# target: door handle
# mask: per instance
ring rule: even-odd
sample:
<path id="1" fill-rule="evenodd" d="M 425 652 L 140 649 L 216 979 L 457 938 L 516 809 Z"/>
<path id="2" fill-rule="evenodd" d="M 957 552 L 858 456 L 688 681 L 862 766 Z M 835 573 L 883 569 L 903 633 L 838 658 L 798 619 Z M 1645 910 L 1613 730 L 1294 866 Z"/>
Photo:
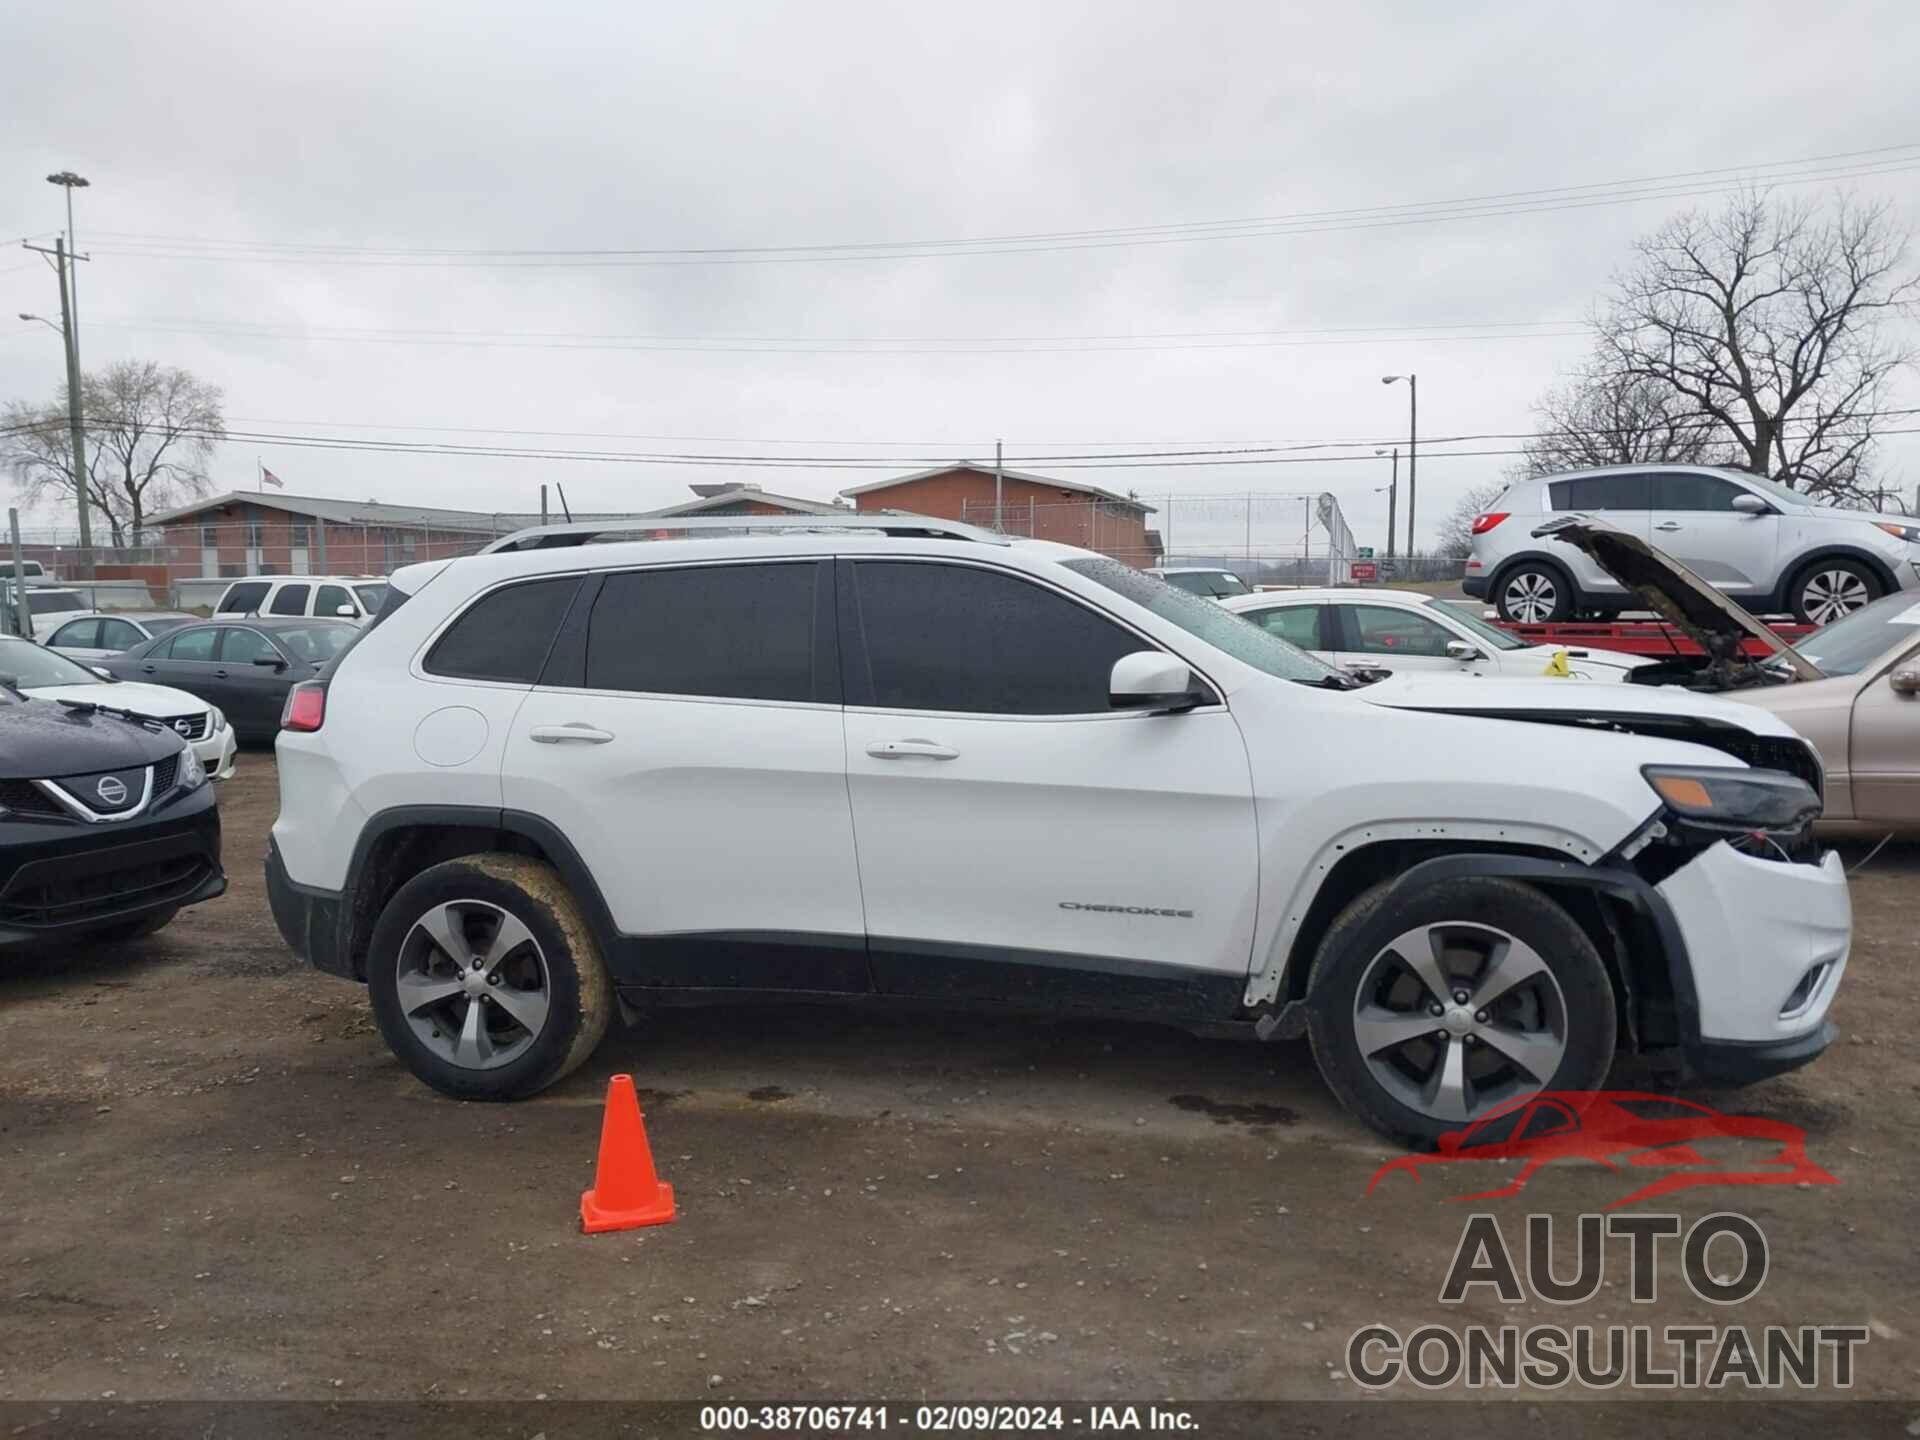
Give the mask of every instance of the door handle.
<path id="1" fill-rule="evenodd" d="M 905 739 L 903 740 L 877 741 L 868 745 L 867 752 L 871 757 L 879 759 L 895 759 L 913 757 L 947 760 L 958 758 L 959 751 L 940 743 L 923 739 Z"/>
<path id="2" fill-rule="evenodd" d="M 1653 527 L 1653 528 L 1660 531 L 1677 531 L 1683 528 L 1681 525 L 1675 522 L 1664 522 Z"/>
<path id="3" fill-rule="evenodd" d="M 156 672 L 156 666 L 151 664 L 145 664 L 141 666 L 143 673 L 152 674 Z"/>
<path id="4" fill-rule="evenodd" d="M 222 669 L 218 669 L 214 672 L 215 678 L 229 678 L 228 670 Z"/>
<path id="5" fill-rule="evenodd" d="M 529 733 L 535 743 L 554 744 L 569 742 L 596 744 L 608 743 L 615 738 L 613 734 L 581 722 L 571 722 L 561 725 L 549 725 L 533 726 Z"/>

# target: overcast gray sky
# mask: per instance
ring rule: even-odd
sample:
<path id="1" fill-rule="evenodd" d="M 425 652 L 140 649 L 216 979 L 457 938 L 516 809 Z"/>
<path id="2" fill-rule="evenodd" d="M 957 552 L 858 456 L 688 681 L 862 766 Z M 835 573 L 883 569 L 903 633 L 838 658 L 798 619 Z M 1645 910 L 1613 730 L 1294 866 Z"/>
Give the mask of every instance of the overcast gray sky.
<path id="1" fill-rule="evenodd" d="M 234 431 L 606 451 L 865 457 L 906 469 L 1007 444 L 1010 463 L 1046 469 L 1045 453 L 1202 443 L 1380 440 L 1405 434 L 1406 388 L 1381 386 L 1382 373 L 1418 372 L 1423 435 L 1523 432 L 1533 396 L 1586 348 L 1575 327 L 1634 237 L 1701 194 L 1437 220 L 1364 213 L 1226 238 L 1150 243 L 1031 241 L 990 254 L 811 251 L 703 257 L 461 257 L 379 252 L 743 249 L 1036 235 L 1388 207 L 1763 164 L 1920 142 L 1920 34 L 1907 3 L 1316 6 L 1099 3 L 584 5 L 410 5 L 343 0 L 307 7 L 189 1 L 20 6 L 4 22 L 10 62 L 0 105 L 0 241 L 65 224 L 49 170 L 73 167 L 93 182 L 77 199 L 82 347 L 89 368 L 122 356 L 178 363 L 223 386 Z M 216 461 L 219 486 L 252 489 L 257 456 L 299 493 L 481 508 L 533 508 L 541 480 L 562 481 L 575 510 L 645 508 L 687 498 L 687 483 L 737 478 L 821 498 L 878 472 L 382 454 L 235 439 Z M 1080 478 L 1153 497 L 1332 490 L 1364 544 L 1384 541 L 1386 461 L 1080 470 Z M 15 247 L 0 257 L 0 399 L 47 396 L 61 377 L 58 342 L 14 312 L 58 313 L 52 276 Z M 1500 457 L 1445 457 L 1422 455 L 1419 514 L 1424 537 L 1465 486 L 1498 473 Z M 1920 212 L 1920 170 L 1884 163 L 1847 185 Z M 1920 482 L 1920 437 L 1896 437 L 1882 455 L 1896 484 Z M 1712 190 L 1715 175 L 1651 188 Z"/>

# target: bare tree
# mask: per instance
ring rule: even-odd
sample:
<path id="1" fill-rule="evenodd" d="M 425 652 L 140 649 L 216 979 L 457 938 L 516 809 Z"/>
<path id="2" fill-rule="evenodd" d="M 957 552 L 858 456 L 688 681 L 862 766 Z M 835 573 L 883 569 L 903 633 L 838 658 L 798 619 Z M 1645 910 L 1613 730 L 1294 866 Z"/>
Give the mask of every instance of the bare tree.
<path id="1" fill-rule="evenodd" d="M 1818 496 L 1859 500 L 1872 493 L 1867 467 L 1890 376 L 1915 357 L 1911 345 L 1888 338 L 1882 322 L 1910 309 L 1920 294 L 1920 278 L 1906 268 L 1908 234 L 1887 204 L 1840 197 L 1826 208 L 1754 192 L 1736 197 L 1717 213 L 1683 212 L 1637 244 L 1634 264 L 1618 275 L 1596 315 L 1595 371 L 1623 382 L 1642 381 L 1670 394 L 1675 410 L 1711 420 L 1710 435 L 1740 467 Z"/>
<path id="2" fill-rule="evenodd" d="M 86 502 L 106 521 L 113 545 L 120 546 L 139 533 L 148 514 L 205 494 L 211 488 L 206 466 L 225 434 L 221 389 L 180 368 L 124 360 L 82 378 L 82 397 L 88 432 Z M 0 465 L 12 474 L 22 501 L 73 504 L 75 493 L 65 388 L 46 406 L 12 402 L 0 411 Z"/>
<path id="3" fill-rule="evenodd" d="M 1508 480 L 1495 479 L 1472 486 L 1461 496 L 1439 527 L 1434 553 L 1441 556 L 1460 558 L 1471 554 L 1473 522 L 1476 516 L 1486 510 L 1508 487 Z"/>
<path id="4" fill-rule="evenodd" d="M 1510 473 L 1514 479 L 1606 465 L 1666 461 L 1685 463 L 1733 463 L 1730 447 L 1717 422 L 1674 388 L 1643 376 L 1621 373 L 1589 360 L 1571 379 L 1548 390 L 1533 406 L 1541 428 L 1523 444 L 1523 457 Z"/>

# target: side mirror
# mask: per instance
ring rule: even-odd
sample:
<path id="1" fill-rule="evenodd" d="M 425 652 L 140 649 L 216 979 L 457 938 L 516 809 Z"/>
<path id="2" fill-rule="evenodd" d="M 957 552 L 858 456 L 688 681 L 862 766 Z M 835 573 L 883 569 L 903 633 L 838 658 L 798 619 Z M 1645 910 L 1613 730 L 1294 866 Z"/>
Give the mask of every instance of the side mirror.
<path id="1" fill-rule="evenodd" d="M 1483 652 L 1469 642 L 1456 639 L 1447 642 L 1445 649 L 1447 658 L 1463 663 L 1487 658 Z"/>
<path id="2" fill-rule="evenodd" d="M 1731 509 L 1750 516 L 1757 516 L 1776 513 L 1771 505 L 1760 497 L 1749 493 L 1742 493 L 1732 498 Z"/>
<path id="3" fill-rule="evenodd" d="M 1115 708 L 1170 710 L 1191 708 L 1198 700 L 1190 667 L 1175 657 L 1160 651 L 1138 651 L 1123 656 L 1111 667 L 1108 702 Z"/>
<path id="4" fill-rule="evenodd" d="M 90 671 L 105 682 L 114 683 L 118 679 L 110 671 L 100 666 L 89 666 Z"/>
<path id="5" fill-rule="evenodd" d="M 1889 683 L 1891 689 L 1897 694 L 1908 696 L 1920 695 L 1920 670 L 1897 670 L 1890 676 Z"/>
<path id="6" fill-rule="evenodd" d="M 358 618 L 357 611 L 350 605 L 344 604 L 337 607 L 335 612 L 337 616 L 344 618 L 351 619 Z"/>
<path id="7" fill-rule="evenodd" d="M 251 664 L 263 667 L 269 667 L 277 671 L 284 670 L 288 664 L 285 660 L 277 656 L 263 656 L 255 656 Z"/>

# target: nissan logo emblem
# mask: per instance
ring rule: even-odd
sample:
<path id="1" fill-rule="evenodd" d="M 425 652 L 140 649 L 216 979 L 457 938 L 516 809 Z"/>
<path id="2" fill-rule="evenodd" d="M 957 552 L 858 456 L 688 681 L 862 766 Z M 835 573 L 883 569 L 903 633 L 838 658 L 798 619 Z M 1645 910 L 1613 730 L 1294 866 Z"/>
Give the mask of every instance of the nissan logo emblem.
<path id="1" fill-rule="evenodd" d="M 174 721 L 174 728 L 183 736 L 189 735 L 194 727 L 194 720 L 190 717 L 183 717 Z"/>
<path id="2" fill-rule="evenodd" d="M 97 797 L 102 803 L 111 807 L 118 807 L 125 803 L 129 795 L 128 786 L 118 778 L 110 775 L 98 780 L 95 787 Z"/>

